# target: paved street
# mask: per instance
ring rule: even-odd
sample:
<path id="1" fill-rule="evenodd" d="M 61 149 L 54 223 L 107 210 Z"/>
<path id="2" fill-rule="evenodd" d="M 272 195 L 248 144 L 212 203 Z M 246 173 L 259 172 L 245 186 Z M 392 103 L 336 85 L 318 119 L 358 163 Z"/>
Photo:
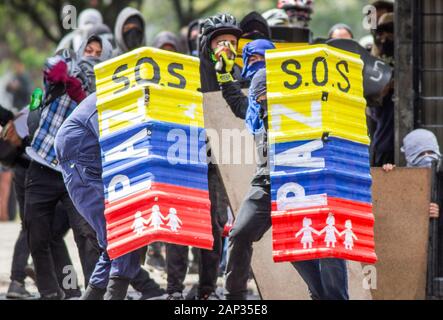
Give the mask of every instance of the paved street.
<path id="1" fill-rule="evenodd" d="M 20 228 L 20 224 L 15 222 L 9 222 L 7 223 L 0 223 L 0 300 L 5 299 L 5 295 L 8 288 L 12 256 L 14 245 Z M 81 268 L 77 249 L 71 232 L 70 231 L 66 238 L 66 242 L 76 271 L 77 271 L 81 287 L 83 288 L 81 281 L 83 277 Z M 151 270 L 151 275 L 164 289 L 166 286 L 166 274 L 157 270 Z M 185 293 L 198 281 L 198 276 L 194 274 L 188 274 L 185 280 L 186 287 Z M 258 295 L 257 290 L 253 281 L 249 281 L 250 293 L 249 299 L 258 299 Z M 32 280 L 28 278 L 26 280 L 26 286 L 29 291 L 34 294 L 37 294 L 37 290 Z M 218 282 L 219 288 L 218 293 L 222 293 L 223 279 L 220 277 Z M 137 298 L 137 293 L 131 290 L 129 296 L 133 298 Z"/>

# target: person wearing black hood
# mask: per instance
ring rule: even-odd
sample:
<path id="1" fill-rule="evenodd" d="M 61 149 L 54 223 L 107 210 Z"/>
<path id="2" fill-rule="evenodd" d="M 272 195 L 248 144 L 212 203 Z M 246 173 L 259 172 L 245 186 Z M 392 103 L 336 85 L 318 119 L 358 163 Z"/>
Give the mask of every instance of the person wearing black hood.
<path id="1" fill-rule="evenodd" d="M 117 18 L 114 31 L 114 36 L 117 48 L 114 55 L 119 55 L 133 50 L 145 45 L 146 40 L 145 37 L 145 27 L 146 23 L 141 13 L 137 10 L 131 7 L 127 7 L 121 11 Z"/>
<path id="2" fill-rule="evenodd" d="M 56 212 L 56 207 L 61 201 L 67 213 L 79 251 L 80 258 L 85 279 L 85 286 L 87 286 L 100 252 L 95 232 L 83 217 L 78 214 L 67 192 L 55 153 L 54 143 L 56 134 L 64 121 L 83 99 L 95 89 L 93 68 L 95 64 L 111 57 L 112 53 L 112 48 L 110 44 L 97 36 L 93 36 L 84 42 L 76 54 L 67 48 L 47 60 L 44 72 L 45 76 L 45 93 L 38 126 L 31 143 L 26 149 L 27 154 L 32 160 L 26 173 L 24 214 L 25 228 L 27 232 L 29 248 L 34 262 L 37 286 L 42 299 L 58 300 L 63 299 L 65 295 L 57 280 L 54 263 L 50 250 L 51 230 Z"/>

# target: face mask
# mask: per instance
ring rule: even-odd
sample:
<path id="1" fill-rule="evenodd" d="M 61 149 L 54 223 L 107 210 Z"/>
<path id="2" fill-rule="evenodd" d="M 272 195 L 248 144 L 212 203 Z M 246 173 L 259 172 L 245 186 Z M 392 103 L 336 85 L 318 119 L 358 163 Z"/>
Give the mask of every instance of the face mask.
<path id="1" fill-rule="evenodd" d="M 129 30 L 123 34 L 124 39 L 125 43 L 129 50 L 132 50 L 137 48 L 141 46 L 142 45 L 143 37 L 143 32 L 139 29 L 135 28 Z"/>
<path id="2" fill-rule="evenodd" d="M 415 160 L 413 165 L 408 164 L 408 166 L 419 167 L 425 168 L 425 167 L 429 168 L 431 167 L 433 162 L 439 159 L 439 156 L 435 154 L 431 154 L 433 155 L 424 155 L 420 157 Z"/>
<path id="3" fill-rule="evenodd" d="M 251 65 L 249 65 L 243 68 L 242 74 L 241 74 L 244 79 L 251 80 L 257 71 L 265 67 L 265 61 L 259 61 L 255 62 Z"/>

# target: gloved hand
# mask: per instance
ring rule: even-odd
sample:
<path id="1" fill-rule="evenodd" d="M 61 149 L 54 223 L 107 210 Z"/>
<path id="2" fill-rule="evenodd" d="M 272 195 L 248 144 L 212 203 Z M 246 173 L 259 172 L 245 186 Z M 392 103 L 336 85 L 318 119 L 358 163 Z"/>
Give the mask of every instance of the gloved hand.
<path id="1" fill-rule="evenodd" d="M 66 83 L 66 82 L 68 78 L 67 65 L 64 61 L 60 61 L 50 69 L 46 71 L 45 72 L 46 78 L 49 83 Z"/>
<path id="2" fill-rule="evenodd" d="M 72 100 L 73 100 L 78 104 L 83 100 L 86 98 L 86 94 L 82 87 L 80 80 L 74 77 L 68 77 L 66 81 L 66 92 Z"/>
<path id="3" fill-rule="evenodd" d="M 231 72 L 235 64 L 236 51 L 233 45 L 229 41 L 225 41 L 214 50 L 214 54 L 217 61 L 215 65 L 215 69 L 217 74 L 217 79 L 219 83 L 225 83 L 234 80 L 231 74 Z"/>

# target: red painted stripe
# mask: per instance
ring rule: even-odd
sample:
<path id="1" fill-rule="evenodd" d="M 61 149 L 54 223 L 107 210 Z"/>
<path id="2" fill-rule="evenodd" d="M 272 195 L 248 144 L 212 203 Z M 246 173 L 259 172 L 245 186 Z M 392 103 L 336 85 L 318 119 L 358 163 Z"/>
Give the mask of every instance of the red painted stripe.
<path id="1" fill-rule="evenodd" d="M 151 190 L 142 191 L 111 203 L 105 202 L 105 214 L 107 223 L 108 253 L 111 259 L 115 258 L 157 241 L 193 246 L 206 249 L 212 249 L 213 242 L 209 195 L 207 191 L 180 187 L 161 183 L 153 183 Z M 163 220 L 162 229 L 153 231 L 151 227 L 147 224 L 142 235 L 138 237 L 133 228 L 136 213 L 140 212 L 143 219 L 147 220 L 151 217 L 153 205 L 159 206 L 161 214 L 165 217 L 169 214 L 169 208 L 175 208 L 182 224 L 176 233 L 171 231 L 167 221 Z"/>
<path id="2" fill-rule="evenodd" d="M 273 246 L 273 257 L 275 262 L 309 260 L 313 259 L 331 257 L 340 258 L 368 263 L 375 263 L 377 258 L 375 252 L 373 224 L 374 226 L 374 218 L 372 212 L 372 205 L 343 199 L 333 198 L 328 198 L 328 205 L 299 209 L 294 209 L 286 211 L 272 211 L 272 218 Z M 303 233 L 296 238 L 296 233 L 302 229 L 304 217 L 310 218 L 312 222 L 311 227 L 319 232 L 327 225 L 326 220 L 331 212 L 335 219 L 335 227 L 340 233 L 346 229 L 345 224 L 346 220 L 351 220 L 352 224 L 352 231 L 358 239 L 353 241 L 353 246 L 352 250 L 346 249 L 344 243 L 345 235 L 340 236 L 336 234 L 336 239 L 335 248 L 327 248 L 325 241 L 326 234 L 318 235 L 312 232 L 312 250 L 308 246 L 304 250 L 302 241 Z M 273 208 L 277 207 L 273 202 Z"/>

